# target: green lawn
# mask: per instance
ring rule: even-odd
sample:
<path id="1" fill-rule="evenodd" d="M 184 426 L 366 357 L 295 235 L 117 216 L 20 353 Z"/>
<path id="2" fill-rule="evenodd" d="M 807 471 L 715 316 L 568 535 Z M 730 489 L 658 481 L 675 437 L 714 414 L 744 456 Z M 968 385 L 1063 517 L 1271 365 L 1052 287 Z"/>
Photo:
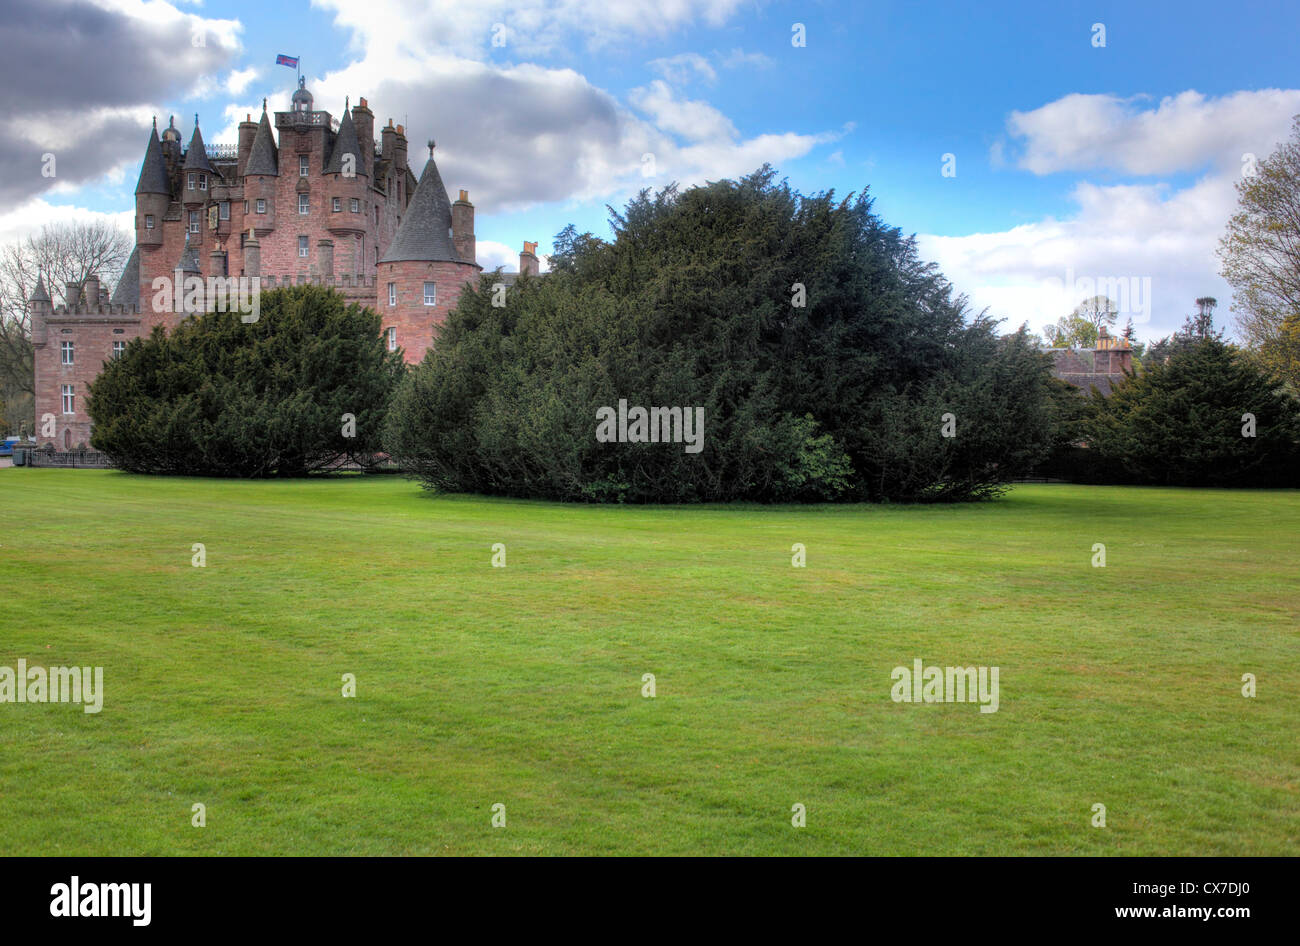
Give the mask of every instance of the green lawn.
<path id="1" fill-rule="evenodd" d="M 1297 854 L 1300 825 L 1300 494 L 1030 485 L 994 503 L 953 507 L 594 507 L 428 495 L 411 482 L 378 476 L 261 483 L 135 477 L 114 472 L 0 469 L 0 665 L 102 665 L 105 708 L 94 716 L 73 705 L 0 704 L 0 854 Z M 975 705 L 893 703 L 890 671 L 917 658 L 929 664 L 1000 667 L 1000 711 L 982 715 Z M 507 545 L 508 567 L 490 567 L 494 542 Z M 794 542 L 807 545 L 807 568 L 790 567 Z M 1258 697 L 1242 697 L 1244 672 L 1258 676 Z M 357 698 L 341 697 L 343 674 L 357 675 Z M 656 674 L 657 698 L 642 697 L 642 674 Z M 1107 568 L 1090 566 L 1095 542 L 1106 544 Z M 207 827 L 191 827 L 193 803 L 207 806 Z M 793 804 L 807 806 L 807 828 L 791 827 Z M 1091 827 L 1093 804 L 1107 806 L 1107 828 Z M 207 567 L 190 565 L 196 542 L 206 544 Z M 490 825 L 495 803 L 506 805 L 506 827 Z"/>

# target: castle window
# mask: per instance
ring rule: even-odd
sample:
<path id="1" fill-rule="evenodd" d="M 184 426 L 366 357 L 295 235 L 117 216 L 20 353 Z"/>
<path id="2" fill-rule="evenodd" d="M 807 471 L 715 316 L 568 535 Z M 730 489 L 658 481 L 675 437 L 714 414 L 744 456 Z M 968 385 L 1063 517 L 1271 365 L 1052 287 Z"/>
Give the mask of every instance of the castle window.
<path id="1" fill-rule="evenodd" d="M 387 342 L 389 351 L 394 351 L 397 349 L 396 330 L 394 326 L 387 329 Z"/>
<path id="2" fill-rule="evenodd" d="M 62 410 L 65 415 L 70 415 L 75 413 L 74 409 L 75 405 L 73 389 L 73 385 L 61 385 L 62 397 Z"/>
<path id="3" fill-rule="evenodd" d="M 219 220 L 230 220 L 230 203 L 227 201 L 223 201 L 219 203 Z"/>
<path id="4" fill-rule="evenodd" d="M 350 211 L 353 213 L 359 213 L 360 209 L 360 203 L 358 198 L 352 198 L 350 201 Z"/>
<path id="5" fill-rule="evenodd" d="M 299 257 L 306 258 L 308 255 L 309 249 L 307 236 L 298 236 L 298 253 Z"/>
<path id="6" fill-rule="evenodd" d="M 299 155 L 299 171 L 300 177 L 305 177 L 309 176 L 309 155 Z"/>
<path id="7" fill-rule="evenodd" d="M 332 211 L 336 213 L 341 211 L 341 198 L 335 196 L 332 200 Z"/>
<path id="8" fill-rule="evenodd" d="M 188 189 L 192 191 L 196 189 L 197 172 L 191 172 L 188 174 L 187 183 Z"/>
<path id="9" fill-rule="evenodd" d="M 145 229 L 153 229 L 155 225 L 154 222 L 154 215 L 145 215 Z"/>
<path id="10" fill-rule="evenodd" d="M 396 284 L 391 282 L 388 285 L 388 304 L 393 307 L 396 303 Z"/>
<path id="11" fill-rule="evenodd" d="M 207 180 L 205 174 L 199 174 L 199 190 L 203 191 L 207 191 Z"/>
<path id="12" fill-rule="evenodd" d="M 309 196 L 306 194 L 298 194 L 298 213 L 301 215 L 307 215 L 309 212 Z"/>
<path id="13" fill-rule="evenodd" d="M 256 204 L 256 212 L 259 214 L 266 214 L 266 201 L 263 199 L 257 199 Z"/>
<path id="14" fill-rule="evenodd" d="M 70 341 L 61 342 L 62 365 L 70 365 L 74 364 L 74 343 Z"/>
<path id="15" fill-rule="evenodd" d="M 249 212 L 249 201 L 245 199 L 244 204 L 243 211 L 246 216 Z"/>
<path id="16" fill-rule="evenodd" d="M 199 211 L 189 211 L 189 232 L 194 233 L 199 233 L 201 225 Z"/>
<path id="17" fill-rule="evenodd" d="M 424 306 L 432 306 L 436 305 L 436 283 L 432 282 L 423 282 Z"/>
<path id="18" fill-rule="evenodd" d="M 121 356 L 124 351 L 126 345 L 126 341 L 114 340 L 112 346 L 113 358 L 115 359 Z"/>

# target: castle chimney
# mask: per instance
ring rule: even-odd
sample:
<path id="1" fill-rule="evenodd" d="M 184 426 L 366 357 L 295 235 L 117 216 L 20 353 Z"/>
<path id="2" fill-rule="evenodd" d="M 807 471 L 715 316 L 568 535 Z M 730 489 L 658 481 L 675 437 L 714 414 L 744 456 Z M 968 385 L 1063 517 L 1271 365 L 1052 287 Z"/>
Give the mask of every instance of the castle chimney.
<path id="1" fill-rule="evenodd" d="M 540 268 L 539 260 L 536 254 L 538 243 L 524 241 L 523 250 L 519 256 L 519 271 L 521 275 L 526 274 L 534 277 L 539 274 Z"/>
<path id="2" fill-rule="evenodd" d="M 373 177 L 374 159 L 374 114 L 368 107 L 367 101 L 363 96 L 357 105 L 352 106 L 351 113 L 353 122 L 362 154 L 362 167 L 357 170 Z"/>
<path id="3" fill-rule="evenodd" d="M 381 146 L 383 156 L 391 162 L 394 157 L 396 149 L 396 130 L 393 124 L 393 120 L 390 118 L 387 125 L 381 131 Z"/>
<path id="4" fill-rule="evenodd" d="M 260 245 L 256 238 L 254 227 L 250 226 L 243 248 L 244 268 L 244 275 L 251 277 L 260 277 Z"/>
<path id="5" fill-rule="evenodd" d="M 67 281 L 65 284 L 65 306 L 69 311 L 78 304 L 80 296 L 80 285 L 74 281 Z"/>
<path id="6" fill-rule="evenodd" d="M 222 276 L 226 275 L 226 255 L 219 243 L 215 243 L 213 248 L 210 253 L 210 263 L 209 274 L 213 276 Z"/>
<path id="7" fill-rule="evenodd" d="M 318 244 L 318 263 L 321 276 L 332 282 L 334 274 L 334 242 L 329 239 L 319 239 Z"/>
<path id="8" fill-rule="evenodd" d="M 392 157 L 394 164 L 394 168 L 399 172 L 404 173 L 407 169 L 407 140 L 405 136 L 403 127 L 400 123 L 395 129 L 394 150 Z"/>
<path id="9" fill-rule="evenodd" d="M 237 175 L 239 179 L 243 178 L 249 155 L 257 130 L 258 124 L 251 119 L 251 115 L 246 114 L 245 122 L 240 123 L 238 130 L 238 152 Z"/>
<path id="10" fill-rule="evenodd" d="M 476 264 L 476 238 L 474 228 L 474 205 L 469 201 L 467 190 L 461 189 L 457 200 L 452 207 L 452 223 L 453 243 L 457 254 L 462 261 Z"/>
<path id="11" fill-rule="evenodd" d="M 87 276 L 84 281 L 81 291 L 80 302 L 88 307 L 92 308 L 98 304 L 100 295 L 100 286 L 99 279 L 97 275 L 92 274 Z"/>

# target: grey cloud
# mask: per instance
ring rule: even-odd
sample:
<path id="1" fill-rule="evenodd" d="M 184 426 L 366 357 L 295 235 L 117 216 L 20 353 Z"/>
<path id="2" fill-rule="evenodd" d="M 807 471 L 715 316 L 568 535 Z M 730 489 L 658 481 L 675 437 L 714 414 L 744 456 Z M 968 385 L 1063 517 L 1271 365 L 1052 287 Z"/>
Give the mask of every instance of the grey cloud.
<path id="1" fill-rule="evenodd" d="M 0 107 L 6 115 L 23 117 L 23 122 L 0 124 L 0 200 L 11 204 L 35 197 L 57 182 L 75 184 L 95 177 L 127 159 L 143 155 L 148 125 L 105 118 L 103 111 L 141 106 L 184 93 L 196 80 L 228 66 L 238 51 L 210 32 L 203 34 L 204 45 L 193 45 L 191 21 L 151 22 L 95 6 L 83 0 L 7 0 L 0 27 Z M 15 126 L 46 123 L 51 130 L 47 139 L 33 141 Z M 57 179 L 41 176 L 42 155 L 48 151 L 57 157 Z"/>

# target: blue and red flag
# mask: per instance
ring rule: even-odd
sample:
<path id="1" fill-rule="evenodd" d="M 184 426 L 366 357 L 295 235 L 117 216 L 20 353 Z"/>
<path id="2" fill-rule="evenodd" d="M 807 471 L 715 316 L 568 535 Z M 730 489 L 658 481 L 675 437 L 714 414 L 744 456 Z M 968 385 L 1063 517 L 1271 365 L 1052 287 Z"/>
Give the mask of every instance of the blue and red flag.
<path id="1" fill-rule="evenodd" d="M 283 54 L 278 54 L 275 64 L 288 66 L 296 69 L 298 67 L 299 61 L 298 57 L 290 56 Z"/>

